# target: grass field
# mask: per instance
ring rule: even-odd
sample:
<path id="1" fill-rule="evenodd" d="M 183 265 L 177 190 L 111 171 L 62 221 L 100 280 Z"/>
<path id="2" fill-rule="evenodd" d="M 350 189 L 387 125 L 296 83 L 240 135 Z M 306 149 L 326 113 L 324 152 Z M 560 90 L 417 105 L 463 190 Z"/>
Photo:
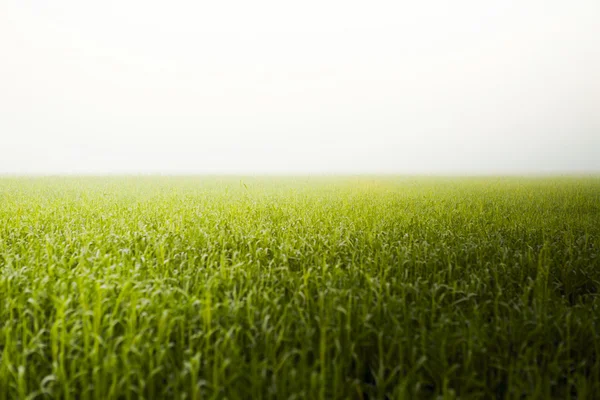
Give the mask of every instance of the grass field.
<path id="1" fill-rule="evenodd" d="M 600 178 L 411 178 L 403 177 L 287 178 L 148 177 L 132 178 L 47 178 L 0 178 L 0 399 L 31 398 L 97 399 L 124 398 L 230 399 L 437 398 L 599 398 L 600 384 Z"/>

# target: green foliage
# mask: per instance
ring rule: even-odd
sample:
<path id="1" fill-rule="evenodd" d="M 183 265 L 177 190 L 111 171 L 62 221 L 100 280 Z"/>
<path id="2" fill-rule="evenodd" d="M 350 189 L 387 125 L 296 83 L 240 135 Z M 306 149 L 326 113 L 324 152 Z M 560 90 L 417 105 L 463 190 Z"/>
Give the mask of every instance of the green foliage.
<path id="1" fill-rule="evenodd" d="M 0 399 L 29 398 L 99 399 L 122 398 L 232 399 L 435 398 L 591 398 L 600 392 L 600 178 L 424 178 L 372 177 L 350 178 L 138 178 L 4 178 L 0 180 Z"/>

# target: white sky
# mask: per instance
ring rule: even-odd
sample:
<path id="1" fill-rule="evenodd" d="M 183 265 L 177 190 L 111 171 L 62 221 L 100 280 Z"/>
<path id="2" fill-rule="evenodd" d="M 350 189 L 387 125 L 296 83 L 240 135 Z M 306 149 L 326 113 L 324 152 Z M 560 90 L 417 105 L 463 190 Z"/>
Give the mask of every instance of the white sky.
<path id="1" fill-rule="evenodd" d="M 530 173 L 600 171 L 600 0 L 354 1 L 303 0 L 299 1 L 164 1 L 0 0 L 0 173 L 463 173 Z"/>

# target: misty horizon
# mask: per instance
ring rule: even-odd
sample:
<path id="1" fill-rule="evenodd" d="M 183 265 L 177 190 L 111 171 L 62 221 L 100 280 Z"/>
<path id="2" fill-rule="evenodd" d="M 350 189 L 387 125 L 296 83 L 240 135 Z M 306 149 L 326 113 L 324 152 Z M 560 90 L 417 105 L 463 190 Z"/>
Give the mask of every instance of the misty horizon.
<path id="1" fill-rule="evenodd" d="M 297 5 L 262 0 L 251 4 L 235 1 L 211 4 L 184 2 L 169 6 L 156 2 L 108 1 L 94 6 L 70 0 L 50 3 L 9 0 L 0 5 L 0 47 L 4 53 L 0 69 L 0 175 L 353 175 L 360 174 L 441 175 L 600 174 L 600 2 L 583 0 L 566 3 L 555 1 L 419 3 L 378 2 L 367 7 L 356 2 L 307 2 Z"/>

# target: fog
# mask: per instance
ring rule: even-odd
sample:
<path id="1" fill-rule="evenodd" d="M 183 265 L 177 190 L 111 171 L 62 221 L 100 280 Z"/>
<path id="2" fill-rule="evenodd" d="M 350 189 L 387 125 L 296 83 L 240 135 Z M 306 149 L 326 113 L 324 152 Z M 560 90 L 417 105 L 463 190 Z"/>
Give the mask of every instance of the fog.
<path id="1" fill-rule="evenodd" d="M 224 173 L 275 174 L 317 173 L 494 174 L 600 172 L 600 4 L 599 0 L 439 1 L 218 1 L 65 1 L 1 0 L 0 5 L 0 174 Z"/>

